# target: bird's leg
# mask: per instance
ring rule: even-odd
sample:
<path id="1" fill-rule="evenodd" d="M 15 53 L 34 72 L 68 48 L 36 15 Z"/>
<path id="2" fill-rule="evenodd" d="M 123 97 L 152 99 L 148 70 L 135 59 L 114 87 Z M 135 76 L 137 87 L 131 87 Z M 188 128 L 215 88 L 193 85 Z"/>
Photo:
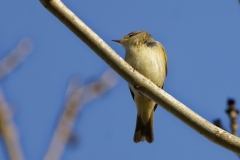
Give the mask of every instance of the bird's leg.
<path id="1" fill-rule="evenodd" d="M 133 68 L 133 72 L 137 71 L 136 70 L 136 69 L 132 67 Z"/>

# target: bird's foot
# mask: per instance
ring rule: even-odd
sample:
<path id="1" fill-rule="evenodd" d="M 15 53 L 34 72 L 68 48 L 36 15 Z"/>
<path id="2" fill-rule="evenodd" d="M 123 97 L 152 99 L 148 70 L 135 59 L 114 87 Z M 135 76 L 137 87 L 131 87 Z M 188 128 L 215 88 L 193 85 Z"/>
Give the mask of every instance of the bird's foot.
<path id="1" fill-rule="evenodd" d="M 140 88 L 140 87 L 141 86 L 137 85 L 132 86 L 137 90 Z"/>

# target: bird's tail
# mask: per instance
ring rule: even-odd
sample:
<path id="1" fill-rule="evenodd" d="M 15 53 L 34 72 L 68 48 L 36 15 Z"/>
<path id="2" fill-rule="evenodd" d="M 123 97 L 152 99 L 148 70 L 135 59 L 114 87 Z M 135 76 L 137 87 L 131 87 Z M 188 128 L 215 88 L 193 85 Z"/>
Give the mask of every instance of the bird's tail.
<path id="1" fill-rule="evenodd" d="M 137 143 L 141 141 L 142 141 L 146 140 L 148 143 L 152 143 L 154 139 L 153 126 L 154 110 L 153 110 L 150 117 L 148 122 L 145 124 L 144 125 L 141 118 L 138 114 L 137 116 L 137 120 L 136 127 L 134 135 L 134 142 Z"/>

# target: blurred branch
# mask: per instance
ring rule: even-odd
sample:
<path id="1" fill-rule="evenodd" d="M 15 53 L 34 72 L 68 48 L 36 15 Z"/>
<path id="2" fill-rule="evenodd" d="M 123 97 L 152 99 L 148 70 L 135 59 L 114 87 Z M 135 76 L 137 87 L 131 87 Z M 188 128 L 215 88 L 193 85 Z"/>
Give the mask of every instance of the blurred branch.
<path id="1" fill-rule="evenodd" d="M 96 81 L 88 85 L 84 88 L 83 103 L 86 103 L 93 99 L 97 98 L 101 96 L 109 90 L 116 84 L 117 80 L 116 74 L 115 76 L 112 71 L 108 70 L 109 71 L 105 71 L 100 78 Z"/>
<path id="2" fill-rule="evenodd" d="M 50 146 L 46 155 L 44 159 L 47 160 L 59 160 L 63 151 L 64 147 L 67 142 L 72 130 L 74 120 L 77 114 L 80 107 L 80 101 L 82 92 L 82 88 L 77 88 L 70 97 L 66 105 L 62 115 L 60 119 L 59 123 L 54 133 L 53 138 L 50 144 Z"/>
<path id="3" fill-rule="evenodd" d="M 7 104 L 4 99 L 4 95 L 0 89 L 0 132 L 5 142 L 9 157 L 12 160 L 24 160 L 23 156 L 18 140 L 17 132 L 15 128 L 14 124 L 12 121 L 12 117 L 11 112 L 8 105 Z M 4 78 L 7 75 L 17 67 L 25 58 L 31 51 L 33 47 L 31 39 L 27 38 L 23 38 L 14 49 L 3 58 L 0 62 L 0 79 Z"/>
<path id="4" fill-rule="evenodd" d="M 11 160 L 22 160 L 24 159 L 23 156 L 20 146 L 19 147 L 17 132 L 15 128 L 14 124 L 12 121 L 12 117 L 11 112 L 9 109 L 9 108 L 4 99 L 3 94 L 0 89 L 0 132 L 5 142 L 8 153 Z"/>
<path id="5" fill-rule="evenodd" d="M 59 0 L 40 0 L 43 5 L 62 22 L 86 44 L 111 67 L 121 76 L 128 82 L 135 86 L 139 86 L 138 91 L 142 93 L 157 103 L 171 113 L 187 124 L 201 134 L 213 142 L 218 144 L 236 153 L 240 154 L 240 138 L 237 137 L 217 127 L 206 120 L 191 110 L 186 106 L 164 91 L 158 87 L 153 83 L 142 75 L 136 71 L 128 64 L 110 47 L 95 33 L 85 24 Z"/>
<path id="6" fill-rule="evenodd" d="M 117 81 L 115 76 L 111 72 L 107 71 L 100 77 L 97 81 L 90 84 L 85 87 L 77 87 L 72 81 L 70 84 L 67 91 L 68 91 L 72 92 L 67 101 L 66 105 L 62 114 L 59 122 L 54 133 L 53 138 L 50 144 L 50 146 L 44 159 L 47 160 L 59 160 L 66 144 L 70 138 L 75 119 L 83 105 L 92 100 L 101 96 L 113 87 Z"/>
<path id="7" fill-rule="evenodd" d="M 32 40 L 29 38 L 23 38 L 13 50 L 5 57 L 0 61 L 0 79 L 1 79 L 7 75 L 17 67 L 26 57 L 32 51 L 33 47 Z"/>

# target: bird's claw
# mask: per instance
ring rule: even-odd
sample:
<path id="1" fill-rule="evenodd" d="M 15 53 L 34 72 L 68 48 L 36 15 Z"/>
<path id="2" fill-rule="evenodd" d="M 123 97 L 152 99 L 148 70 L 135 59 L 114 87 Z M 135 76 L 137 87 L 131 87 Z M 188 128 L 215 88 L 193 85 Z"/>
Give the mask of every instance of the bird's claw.
<path id="1" fill-rule="evenodd" d="M 134 85 L 134 87 L 137 91 L 140 87 L 139 85 Z"/>

